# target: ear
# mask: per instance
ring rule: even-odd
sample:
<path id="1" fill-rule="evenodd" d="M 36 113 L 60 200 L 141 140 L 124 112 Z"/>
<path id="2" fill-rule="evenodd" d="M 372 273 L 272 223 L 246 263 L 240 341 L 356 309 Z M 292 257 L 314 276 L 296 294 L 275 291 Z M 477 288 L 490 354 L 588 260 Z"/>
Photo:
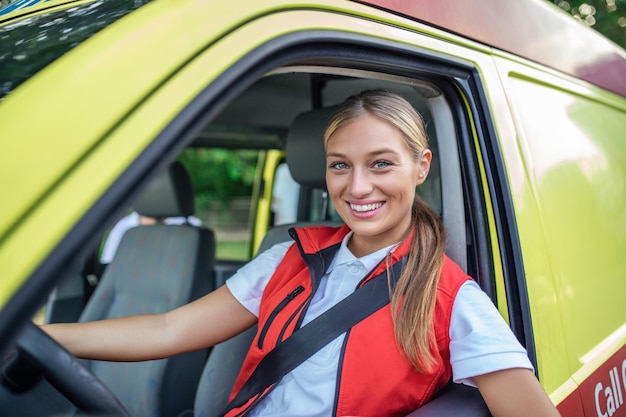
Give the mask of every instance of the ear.
<path id="1" fill-rule="evenodd" d="M 421 154 L 420 158 L 416 161 L 417 167 L 418 172 L 417 173 L 416 186 L 421 185 L 426 179 L 428 175 L 432 158 L 432 153 L 430 149 L 424 149 Z"/>

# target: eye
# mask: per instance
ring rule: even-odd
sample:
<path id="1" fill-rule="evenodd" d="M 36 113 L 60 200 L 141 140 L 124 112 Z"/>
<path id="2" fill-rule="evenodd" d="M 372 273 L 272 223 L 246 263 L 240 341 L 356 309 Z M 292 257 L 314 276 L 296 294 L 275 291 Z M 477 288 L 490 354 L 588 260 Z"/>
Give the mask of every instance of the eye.
<path id="1" fill-rule="evenodd" d="M 393 165 L 392 163 L 386 160 L 378 160 L 373 163 L 373 168 L 378 169 L 383 169 Z"/>
<path id="2" fill-rule="evenodd" d="M 347 164 L 343 163 L 345 162 L 336 161 L 329 164 L 329 168 L 336 170 L 340 170 L 347 169 Z"/>

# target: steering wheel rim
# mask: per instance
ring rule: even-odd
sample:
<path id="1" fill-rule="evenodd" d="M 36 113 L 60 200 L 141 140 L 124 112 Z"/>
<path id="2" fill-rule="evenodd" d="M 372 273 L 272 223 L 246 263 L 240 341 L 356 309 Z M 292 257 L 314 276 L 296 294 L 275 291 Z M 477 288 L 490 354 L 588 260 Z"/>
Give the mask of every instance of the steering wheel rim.
<path id="1" fill-rule="evenodd" d="M 49 383 L 53 386 L 79 409 L 89 414 L 130 417 L 129 413 L 109 389 L 73 355 L 33 323 L 29 323 L 21 332 L 16 343 L 18 354 L 25 355 L 39 367 Z"/>

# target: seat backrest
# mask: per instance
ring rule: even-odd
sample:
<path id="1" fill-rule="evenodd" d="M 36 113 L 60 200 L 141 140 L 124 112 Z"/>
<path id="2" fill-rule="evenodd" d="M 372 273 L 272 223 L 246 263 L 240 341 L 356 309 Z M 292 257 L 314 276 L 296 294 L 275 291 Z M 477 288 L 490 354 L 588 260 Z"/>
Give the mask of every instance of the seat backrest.
<path id="1" fill-rule="evenodd" d="M 285 144 L 287 165 L 294 180 L 302 186 L 321 189 L 326 189 L 326 157 L 323 142 L 324 130 L 337 108 L 336 106 L 317 109 L 300 114 L 295 118 L 290 127 Z"/>
<path id="2" fill-rule="evenodd" d="M 162 313 L 183 305 L 213 290 L 210 278 L 215 256 L 215 239 L 212 230 L 187 224 L 173 225 L 158 223 L 154 225 L 138 226 L 130 229 L 122 236 L 118 249 L 89 302 L 80 317 L 80 321 L 90 321 L 146 313 Z M 200 351 L 161 360 L 133 363 L 120 363 L 89 361 L 88 366 L 117 396 L 133 416 L 178 416 L 182 411 L 192 409 L 195 391 L 202 367 L 207 358 L 207 351 Z M 182 164 L 174 163 L 167 172 L 153 182 L 134 205 L 134 209 L 141 215 L 160 218 L 193 215 L 194 201 L 189 177 Z"/>

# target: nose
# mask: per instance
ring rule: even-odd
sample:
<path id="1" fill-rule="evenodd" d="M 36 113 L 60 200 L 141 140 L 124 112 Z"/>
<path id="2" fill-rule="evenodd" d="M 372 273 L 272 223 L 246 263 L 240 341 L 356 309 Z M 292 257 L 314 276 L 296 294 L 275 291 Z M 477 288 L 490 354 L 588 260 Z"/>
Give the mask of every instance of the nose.
<path id="1" fill-rule="evenodd" d="M 362 198 L 368 195 L 372 192 L 373 188 L 373 184 L 370 180 L 368 173 L 361 169 L 354 169 L 351 174 L 350 179 L 349 188 L 349 192 L 356 198 Z"/>

